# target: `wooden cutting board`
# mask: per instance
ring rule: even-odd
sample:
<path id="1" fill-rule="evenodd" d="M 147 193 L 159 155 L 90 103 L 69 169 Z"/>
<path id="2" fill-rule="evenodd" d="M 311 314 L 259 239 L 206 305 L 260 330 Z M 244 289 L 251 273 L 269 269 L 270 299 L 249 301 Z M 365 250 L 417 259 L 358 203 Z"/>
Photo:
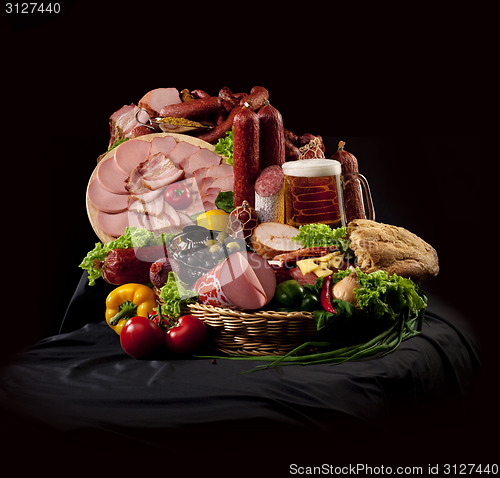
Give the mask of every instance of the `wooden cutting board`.
<path id="1" fill-rule="evenodd" d="M 86 208 L 89 220 L 93 229 L 100 241 L 104 244 L 117 239 L 107 234 L 100 228 L 97 218 L 99 210 L 93 206 L 89 200 L 88 193 L 88 189 L 91 182 L 97 177 L 97 172 L 99 167 L 99 163 L 94 170 L 89 180 L 86 192 Z M 213 151 L 215 149 L 214 145 L 192 136 L 176 133 L 154 133 L 134 138 L 140 140 L 150 142 L 155 138 L 158 137 L 172 136 L 178 142 L 184 141 L 193 145 Z M 114 154 L 116 147 L 100 158 L 100 161 L 106 159 Z"/>

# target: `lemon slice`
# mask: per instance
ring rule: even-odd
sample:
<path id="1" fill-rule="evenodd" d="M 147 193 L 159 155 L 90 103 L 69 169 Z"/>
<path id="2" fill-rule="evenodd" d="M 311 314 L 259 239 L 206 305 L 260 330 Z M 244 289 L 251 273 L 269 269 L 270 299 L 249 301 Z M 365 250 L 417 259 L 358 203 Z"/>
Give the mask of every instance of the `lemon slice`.
<path id="1" fill-rule="evenodd" d="M 228 223 L 229 214 L 222 210 L 217 209 L 207 211 L 201 214 L 197 218 L 197 224 L 202 227 L 213 230 L 221 231 L 225 231 Z"/>

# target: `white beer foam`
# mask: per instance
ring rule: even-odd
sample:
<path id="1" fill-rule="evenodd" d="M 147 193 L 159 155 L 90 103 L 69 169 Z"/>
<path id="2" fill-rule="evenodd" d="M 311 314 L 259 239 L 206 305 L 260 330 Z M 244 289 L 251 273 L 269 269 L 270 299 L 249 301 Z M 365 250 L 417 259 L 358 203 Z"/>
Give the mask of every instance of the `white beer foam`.
<path id="1" fill-rule="evenodd" d="M 282 167 L 284 174 L 288 176 L 305 177 L 315 177 L 339 175 L 341 174 L 341 165 L 337 160 L 323 159 L 306 159 L 304 160 L 297 160 L 284 163 Z"/>

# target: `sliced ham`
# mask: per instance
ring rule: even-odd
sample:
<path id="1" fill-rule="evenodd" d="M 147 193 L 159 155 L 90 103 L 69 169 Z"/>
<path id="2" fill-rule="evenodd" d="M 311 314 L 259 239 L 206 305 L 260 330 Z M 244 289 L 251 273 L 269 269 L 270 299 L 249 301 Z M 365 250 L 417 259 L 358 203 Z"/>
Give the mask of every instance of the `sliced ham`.
<path id="1" fill-rule="evenodd" d="M 221 191 L 219 188 L 209 188 L 209 189 L 202 194 L 201 193 L 201 198 L 203 202 L 210 201 L 210 202 L 214 202 L 218 195 Z"/>
<path id="2" fill-rule="evenodd" d="M 170 136 L 166 136 L 164 137 L 155 137 L 151 144 L 151 154 L 154 154 L 160 152 L 164 153 L 167 158 L 177 144 L 176 140 Z"/>
<path id="3" fill-rule="evenodd" d="M 234 182 L 233 176 L 226 176 L 224 177 L 207 177 L 203 178 L 200 189 L 202 192 L 207 190 L 211 188 L 217 188 L 223 191 L 229 191 L 233 190 Z"/>
<path id="4" fill-rule="evenodd" d="M 160 216 L 163 212 L 163 205 L 164 201 L 162 196 L 158 196 L 152 201 L 147 202 L 140 199 L 131 201 L 128 207 L 129 211 L 134 212 L 138 214 L 145 214 L 153 216 Z"/>
<path id="5" fill-rule="evenodd" d="M 182 178 L 184 175 L 184 171 L 177 168 L 167 158 L 167 162 L 168 160 L 172 166 L 165 170 L 157 176 L 147 179 L 143 179 L 143 182 L 148 189 L 153 190 L 157 190 L 175 182 Z"/>
<path id="6" fill-rule="evenodd" d="M 125 187 L 128 176 L 119 169 L 116 163 L 113 155 L 99 162 L 97 170 L 97 179 L 102 187 L 110 192 L 117 194 L 128 194 L 128 190 Z"/>
<path id="7" fill-rule="evenodd" d="M 125 180 L 125 187 L 128 193 L 129 193 L 133 196 L 139 196 L 146 193 L 150 191 L 146 186 L 143 181 L 143 177 L 140 170 L 140 166 L 131 172 L 129 177 Z"/>
<path id="8" fill-rule="evenodd" d="M 163 191 L 162 189 L 154 190 L 145 189 L 143 193 L 139 194 L 130 194 L 130 201 L 134 200 L 139 199 L 144 202 L 148 202 L 153 201 L 164 192 Z"/>
<path id="9" fill-rule="evenodd" d="M 119 145 L 116 149 L 114 156 L 117 166 L 124 174 L 128 175 L 143 162 L 146 161 L 150 154 L 151 148 L 151 144 L 150 142 L 137 139 L 131 139 Z"/>
<path id="10" fill-rule="evenodd" d="M 107 213 L 99 210 L 97 214 L 97 221 L 100 227 L 104 233 L 110 236 L 114 237 L 118 237 L 125 233 L 125 229 L 129 224 L 128 215 L 128 211 L 124 211 L 119 213 L 113 214 Z"/>
<path id="11" fill-rule="evenodd" d="M 123 194 L 116 194 L 105 189 L 102 186 L 96 178 L 89 185 L 87 192 L 89 201 L 95 208 L 108 213 L 118 213 L 126 210 L 128 206 L 128 196 Z"/>
<path id="12" fill-rule="evenodd" d="M 210 168 L 204 167 L 198 169 L 194 171 L 192 176 L 196 182 L 199 188 L 201 188 L 202 180 L 206 177 L 207 173 Z"/>
<path id="13" fill-rule="evenodd" d="M 215 205 L 215 203 L 207 200 L 203 200 L 203 209 L 206 211 L 214 210 L 218 208 Z"/>
<path id="14" fill-rule="evenodd" d="M 192 155 L 200 149 L 200 147 L 191 144 L 184 141 L 180 141 L 172 151 L 169 155 L 169 157 L 176 166 L 179 166 L 180 162 L 186 158 Z"/>
<path id="15" fill-rule="evenodd" d="M 181 103 L 181 100 L 179 92 L 176 88 L 158 88 L 150 91 L 141 98 L 138 104 L 140 108 L 146 109 L 151 117 L 155 117 L 159 116 L 159 112 L 166 106 Z"/>
<path id="16" fill-rule="evenodd" d="M 200 150 L 188 157 L 182 160 L 179 164 L 184 171 L 186 177 L 191 177 L 196 170 L 202 168 L 207 168 L 220 164 L 222 158 L 208 149 L 200 149 Z"/>
<path id="17" fill-rule="evenodd" d="M 207 168 L 207 176 L 214 177 L 218 177 L 216 178 L 222 177 L 233 176 L 233 166 L 230 165 L 226 163 L 220 163 L 220 164 Z"/>
<path id="18" fill-rule="evenodd" d="M 140 195 L 145 193 L 149 190 L 153 191 L 157 190 L 182 178 L 184 171 L 176 167 L 170 159 L 166 157 L 163 153 L 159 152 L 151 156 L 131 172 L 126 182 L 126 186 L 127 191 L 134 195 Z"/>
<path id="19" fill-rule="evenodd" d="M 222 163 L 213 166 L 196 169 L 193 173 L 193 177 L 194 177 L 197 183 L 200 190 L 205 190 L 209 188 L 213 180 L 221 178 L 231 178 L 231 180 L 227 180 L 227 183 L 223 182 L 222 184 L 227 184 L 227 188 L 220 186 L 222 190 L 233 190 L 233 168 L 230 164 Z"/>

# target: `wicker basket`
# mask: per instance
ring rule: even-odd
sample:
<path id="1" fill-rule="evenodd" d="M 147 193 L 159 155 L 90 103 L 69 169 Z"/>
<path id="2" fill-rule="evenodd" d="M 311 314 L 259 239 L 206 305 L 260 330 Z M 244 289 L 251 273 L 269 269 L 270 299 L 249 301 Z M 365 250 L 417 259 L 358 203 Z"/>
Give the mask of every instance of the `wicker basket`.
<path id="1" fill-rule="evenodd" d="M 316 325 L 314 321 L 312 312 L 245 311 L 234 309 L 217 307 L 198 303 L 186 305 L 186 311 L 204 321 L 208 327 L 214 344 L 217 350 L 226 354 L 258 356 L 267 355 L 284 355 L 299 345 L 313 337 L 316 331 Z"/>

